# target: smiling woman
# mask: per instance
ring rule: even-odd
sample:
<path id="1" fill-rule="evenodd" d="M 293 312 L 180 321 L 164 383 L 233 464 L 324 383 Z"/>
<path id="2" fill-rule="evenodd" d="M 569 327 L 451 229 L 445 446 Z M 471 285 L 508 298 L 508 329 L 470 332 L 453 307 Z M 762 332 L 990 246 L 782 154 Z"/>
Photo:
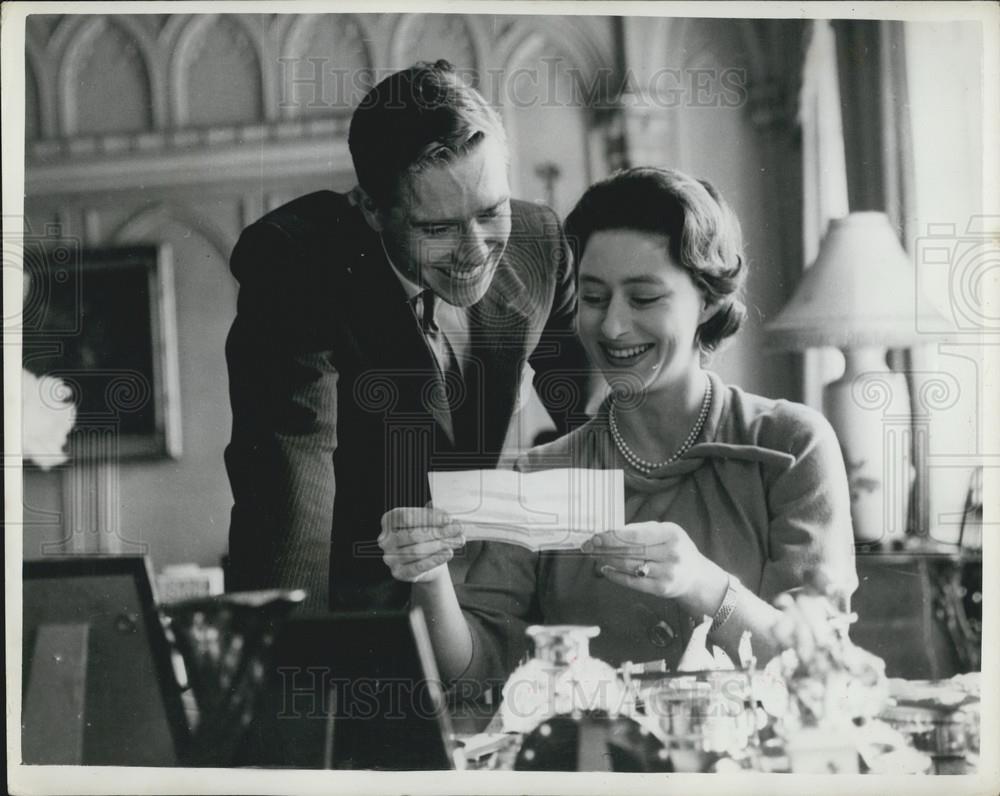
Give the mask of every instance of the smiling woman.
<path id="1" fill-rule="evenodd" d="M 610 387 L 609 419 L 614 440 L 631 461 L 665 463 L 679 458 L 681 443 L 691 444 L 697 418 L 703 420 L 712 388 L 700 372 L 702 360 L 726 338 L 737 332 L 745 315 L 741 295 L 746 276 L 739 226 L 731 210 L 710 185 L 677 172 L 649 168 L 632 170 L 591 187 L 567 219 L 567 232 L 579 262 L 580 305 L 578 313 L 578 330 L 593 362 L 603 373 Z M 633 441 L 631 448 L 623 443 L 626 437 Z"/>
<path id="2" fill-rule="evenodd" d="M 699 352 L 695 339 L 698 327 L 714 313 L 717 307 L 704 298 L 686 271 L 671 260 L 664 238 L 651 233 L 628 230 L 605 230 L 593 234 L 579 267 L 581 292 L 578 325 L 593 360 L 602 370 L 613 388 L 624 390 L 641 389 L 648 394 L 667 388 L 683 377 L 697 361 Z M 622 372 L 635 376 L 633 384 L 619 377 Z"/>
<path id="3" fill-rule="evenodd" d="M 592 644 L 594 655 L 611 663 L 663 659 L 674 668 L 702 617 L 712 617 L 709 639 L 737 659 L 739 644 L 748 630 L 759 662 L 767 661 L 782 646 L 774 628 L 780 613 L 770 604 L 779 594 L 808 585 L 818 586 L 844 607 L 857 585 L 846 476 L 836 436 L 821 415 L 803 406 L 746 393 L 703 368 L 708 353 L 739 329 L 745 311 L 739 296 L 745 277 L 738 222 L 712 186 L 675 171 L 646 168 L 623 171 L 589 189 L 567 219 L 566 230 L 577 261 L 580 292 L 577 330 L 589 354 L 612 388 L 593 420 L 563 438 L 529 451 L 518 467 L 528 472 L 566 466 L 625 470 L 625 525 L 596 535 L 578 551 L 532 552 L 502 543 L 486 543 L 461 585 L 452 586 L 441 555 L 462 542 L 462 528 L 437 509 L 397 509 L 383 517 L 383 556 L 397 578 L 413 581 L 413 599 L 426 613 L 444 676 L 493 683 L 506 677 L 526 652 L 525 630 L 530 623 L 601 625 L 601 634 Z"/>

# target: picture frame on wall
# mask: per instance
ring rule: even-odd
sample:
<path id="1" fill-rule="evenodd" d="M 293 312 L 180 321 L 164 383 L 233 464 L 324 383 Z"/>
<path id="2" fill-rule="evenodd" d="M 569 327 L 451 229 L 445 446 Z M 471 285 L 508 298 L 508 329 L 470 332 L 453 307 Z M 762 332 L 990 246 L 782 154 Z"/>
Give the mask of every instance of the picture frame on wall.
<path id="1" fill-rule="evenodd" d="M 171 247 L 165 244 L 132 245 L 120 247 L 82 248 L 67 244 L 56 249 L 40 250 L 25 258 L 25 301 L 23 367 L 38 377 L 52 376 L 63 394 L 51 397 L 57 401 L 71 400 L 76 406 L 76 421 L 66 449 L 71 461 L 94 458 L 95 446 L 103 448 L 103 456 L 112 460 L 180 457 L 182 450 L 175 301 Z"/>

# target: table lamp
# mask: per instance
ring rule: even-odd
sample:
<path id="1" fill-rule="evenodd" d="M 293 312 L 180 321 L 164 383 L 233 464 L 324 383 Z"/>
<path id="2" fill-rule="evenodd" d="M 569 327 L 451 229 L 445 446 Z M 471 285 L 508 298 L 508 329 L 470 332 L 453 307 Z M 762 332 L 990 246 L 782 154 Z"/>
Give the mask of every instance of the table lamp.
<path id="1" fill-rule="evenodd" d="M 905 375 L 889 370 L 885 358 L 887 348 L 905 348 L 930 339 L 916 330 L 941 327 L 943 320 L 923 301 L 918 311 L 915 272 L 886 215 L 880 212 L 856 212 L 831 222 L 814 265 L 806 270 L 790 301 L 765 328 L 770 348 L 800 350 L 830 346 L 842 350 L 845 360 L 844 376 L 824 387 L 823 409 L 840 441 L 850 484 L 852 517 L 856 542 L 873 543 L 904 532 L 912 482 L 910 398 Z"/>

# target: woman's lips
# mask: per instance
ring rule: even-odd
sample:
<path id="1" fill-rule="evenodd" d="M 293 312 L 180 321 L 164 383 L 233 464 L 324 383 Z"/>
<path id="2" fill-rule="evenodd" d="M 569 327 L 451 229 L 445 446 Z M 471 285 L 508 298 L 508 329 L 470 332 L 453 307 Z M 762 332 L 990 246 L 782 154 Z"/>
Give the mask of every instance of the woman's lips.
<path id="1" fill-rule="evenodd" d="M 600 347 L 605 356 L 605 359 L 613 365 L 618 367 L 625 366 L 629 366 L 633 364 L 654 347 L 652 343 L 629 346 L 609 346 L 605 344 L 600 344 Z"/>

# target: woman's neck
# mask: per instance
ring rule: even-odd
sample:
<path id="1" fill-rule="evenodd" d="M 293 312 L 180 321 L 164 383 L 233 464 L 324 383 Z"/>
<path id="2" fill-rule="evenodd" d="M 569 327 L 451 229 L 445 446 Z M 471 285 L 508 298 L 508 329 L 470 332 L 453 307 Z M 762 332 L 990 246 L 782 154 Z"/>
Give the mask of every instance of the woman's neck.
<path id="1" fill-rule="evenodd" d="M 673 455 L 686 440 L 701 412 L 707 386 L 708 375 L 699 367 L 694 367 L 681 381 L 659 387 L 634 400 L 632 398 L 615 401 L 614 411 L 618 427 L 629 447 L 641 457 L 649 461 L 664 461 Z"/>

